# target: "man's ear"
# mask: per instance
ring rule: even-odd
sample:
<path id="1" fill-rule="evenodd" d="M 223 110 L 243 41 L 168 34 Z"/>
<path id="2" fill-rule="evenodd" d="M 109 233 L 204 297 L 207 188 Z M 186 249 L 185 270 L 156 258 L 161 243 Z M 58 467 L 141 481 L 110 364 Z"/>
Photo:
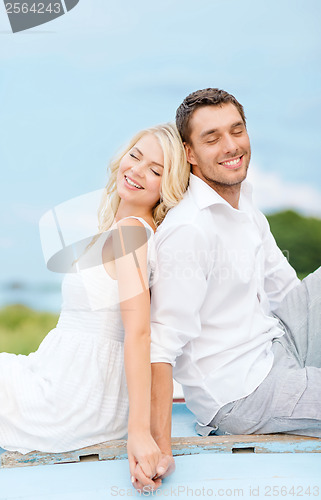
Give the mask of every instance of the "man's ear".
<path id="1" fill-rule="evenodd" d="M 195 160 L 193 151 L 192 147 L 189 143 L 185 142 L 184 141 L 184 145 L 187 161 L 187 162 L 191 164 L 191 165 L 195 164 Z"/>

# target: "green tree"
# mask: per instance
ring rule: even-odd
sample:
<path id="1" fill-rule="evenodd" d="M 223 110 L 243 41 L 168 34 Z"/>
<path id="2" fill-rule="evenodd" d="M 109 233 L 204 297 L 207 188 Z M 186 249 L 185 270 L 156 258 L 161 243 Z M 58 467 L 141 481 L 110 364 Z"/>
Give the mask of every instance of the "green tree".
<path id="1" fill-rule="evenodd" d="M 288 258 L 290 263 L 295 269 L 301 278 L 312 272 L 321 265 L 321 220 L 316 218 L 302 216 L 295 212 L 290 210 L 267 216 L 270 224 L 271 230 L 275 238 L 278 245 Z"/>

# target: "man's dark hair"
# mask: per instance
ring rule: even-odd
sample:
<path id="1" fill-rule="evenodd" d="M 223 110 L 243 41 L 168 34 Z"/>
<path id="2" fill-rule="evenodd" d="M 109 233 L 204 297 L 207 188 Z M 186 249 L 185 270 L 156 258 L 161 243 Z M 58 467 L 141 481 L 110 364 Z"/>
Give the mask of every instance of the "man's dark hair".
<path id="1" fill-rule="evenodd" d="M 183 142 L 190 142 L 190 121 L 192 116 L 196 109 L 206 106 L 221 106 L 228 103 L 233 104 L 238 110 L 246 127 L 246 120 L 243 107 L 236 99 L 234 96 L 223 90 L 215 88 L 206 88 L 208 89 L 198 90 L 188 95 L 177 109 L 176 116 L 176 122 L 177 128 L 181 136 Z"/>

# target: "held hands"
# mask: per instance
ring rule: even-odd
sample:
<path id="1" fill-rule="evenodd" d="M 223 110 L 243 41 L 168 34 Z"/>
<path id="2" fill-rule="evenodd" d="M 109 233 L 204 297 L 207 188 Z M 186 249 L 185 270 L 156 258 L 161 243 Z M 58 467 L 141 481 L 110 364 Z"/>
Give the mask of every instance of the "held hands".
<path id="1" fill-rule="evenodd" d="M 150 491 L 154 491 L 159 488 L 162 482 L 162 479 L 173 473 L 175 469 L 175 464 L 174 459 L 172 455 L 168 455 L 162 454 L 162 457 L 157 468 L 157 473 L 155 477 L 151 480 L 145 476 L 141 469 L 139 465 L 136 466 L 134 480 L 133 485 L 137 491 L 141 492 Z"/>
<path id="2" fill-rule="evenodd" d="M 133 485 L 138 491 L 150 491 L 155 490 L 160 487 L 163 478 L 171 474 L 175 469 L 175 463 L 172 456 L 163 454 L 150 434 L 146 433 L 140 434 L 136 433 L 128 435 L 127 448 L 131 478 Z"/>
<path id="3" fill-rule="evenodd" d="M 159 480 L 151 480 L 157 475 L 157 466 L 161 459 L 161 452 L 159 448 L 149 432 L 142 432 L 140 433 L 136 431 L 128 434 L 127 449 L 132 484 L 136 487 L 135 482 L 143 480 L 143 486 L 150 487 L 150 489 L 156 489 L 155 485 L 159 486 L 162 482 Z"/>
<path id="4" fill-rule="evenodd" d="M 132 482 L 135 489 L 140 492 L 151 491 L 155 491 L 160 487 L 162 483 L 162 479 L 168 476 L 174 472 L 175 468 L 175 464 L 174 459 L 172 455 L 166 455 L 162 454 L 162 457 L 157 467 L 157 471 L 156 475 L 152 478 L 147 478 L 138 464 L 137 463 L 134 475 L 132 478 Z"/>

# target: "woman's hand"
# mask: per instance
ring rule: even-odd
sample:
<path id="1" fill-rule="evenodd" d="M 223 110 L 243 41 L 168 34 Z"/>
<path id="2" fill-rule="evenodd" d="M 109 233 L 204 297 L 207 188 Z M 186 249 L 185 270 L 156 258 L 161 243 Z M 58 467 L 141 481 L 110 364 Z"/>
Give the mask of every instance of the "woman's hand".
<path id="1" fill-rule="evenodd" d="M 175 462 L 173 456 L 171 455 L 162 454 L 162 458 L 157 467 L 157 474 L 152 478 L 154 479 L 147 478 L 138 464 L 136 466 L 135 472 L 132 478 L 132 482 L 135 489 L 140 492 L 149 491 L 154 491 L 158 489 L 162 483 L 162 479 L 173 473 L 175 469 Z"/>
<path id="2" fill-rule="evenodd" d="M 146 478 L 144 482 L 144 487 L 149 488 L 150 490 L 159 488 L 162 480 L 152 480 L 157 474 L 157 467 L 162 457 L 162 454 L 159 448 L 149 432 L 145 432 L 141 433 L 137 432 L 133 432 L 128 434 L 127 449 L 131 478 L 134 485 L 137 479 L 137 470 L 141 470 Z"/>

